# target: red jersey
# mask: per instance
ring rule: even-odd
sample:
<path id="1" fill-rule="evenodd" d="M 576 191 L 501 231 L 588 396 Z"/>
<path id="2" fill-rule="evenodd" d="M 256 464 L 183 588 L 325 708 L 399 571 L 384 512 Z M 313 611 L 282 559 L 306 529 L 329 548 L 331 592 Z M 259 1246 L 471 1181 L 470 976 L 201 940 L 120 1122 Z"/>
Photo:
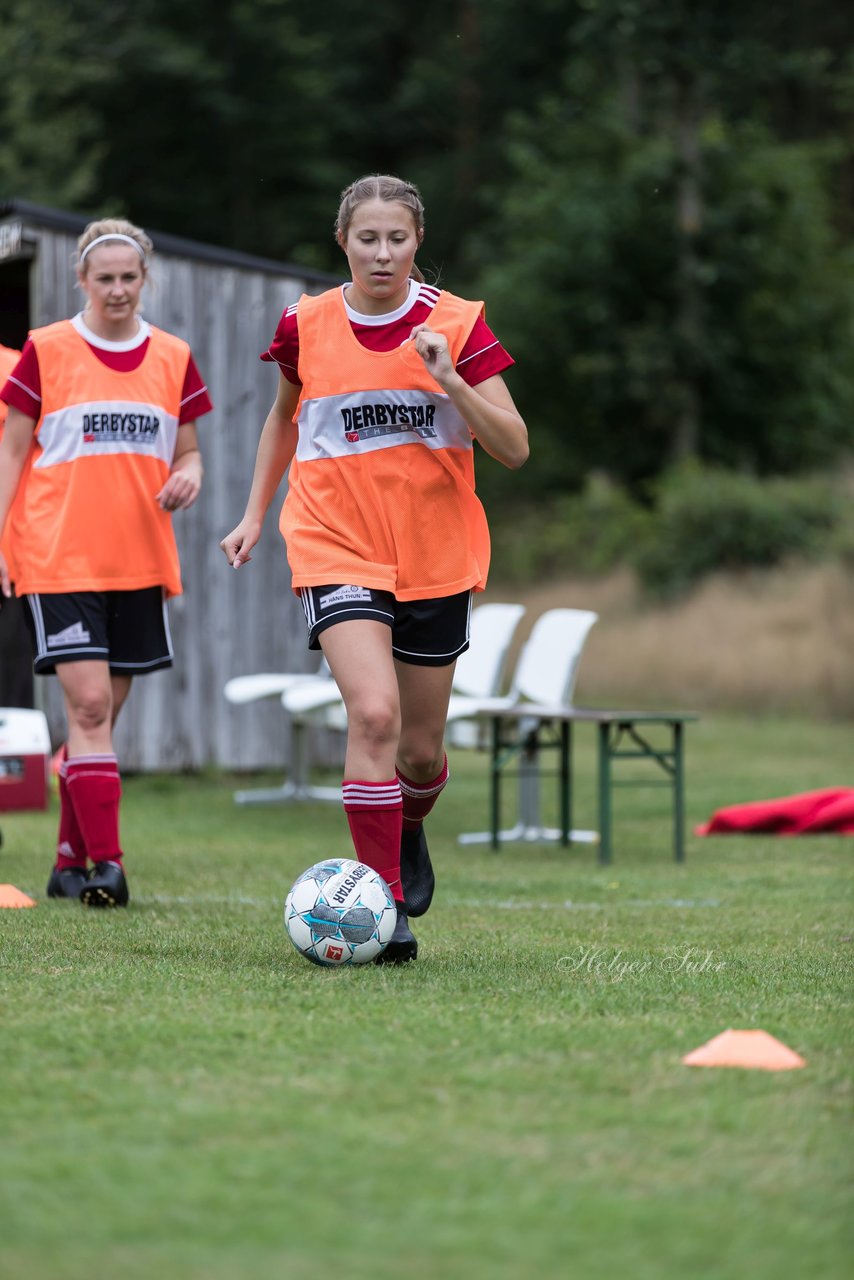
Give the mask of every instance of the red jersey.
<path id="1" fill-rule="evenodd" d="M 371 317 L 354 311 L 343 299 L 344 310 L 353 331 L 361 344 L 372 351 L 392 351 L 409 339 L 412 328 L 421 323 L 429 322 L 442 291 L 435 286 L 411 280 L 407 300 L 394 312 Z M 458 356 L 455 369 L 468 384 L 474 386 L 512 366 L 514 361 L 502 346 L 480 313 Z M 300 346 L 297 313 L 298 304 L 293 304 L 283 313 L 271 346 L 259 357 L 264 361 L 277 363 L 283 375 L 297 386 L 300 381 L 298 373 Z"/>
<path id="2" fill-rule="evenodd" d="M 41 376 L 37 351 L 29 337 L 13 368 L 0 371 L 0 400 L 32 418 L 38 419 L 42 410 Z M 108 368 L 125 373 L 137 369 L 145 358 L 149 343 L 151 328 L 147 322 L 141 319 L 139 333 L 128 342 L 109 342 L 92 333 L 85 324 L 83 314 L 79 313 L 71 322 L 97 356 Z M 179 425 L 194 420 L 210 411 L 213 407 L 206 388 L 191 354 L 189 354 L 182 392 Z"/>
<path id="3" fill-rule="evenodd" d="M 0 385 L 4 383 L 21 358 L 21 352 L 0 344 Z M 2 438 L 2 430 L 6 415 L 6 405 L 0 400 L 0 438 Z"/>

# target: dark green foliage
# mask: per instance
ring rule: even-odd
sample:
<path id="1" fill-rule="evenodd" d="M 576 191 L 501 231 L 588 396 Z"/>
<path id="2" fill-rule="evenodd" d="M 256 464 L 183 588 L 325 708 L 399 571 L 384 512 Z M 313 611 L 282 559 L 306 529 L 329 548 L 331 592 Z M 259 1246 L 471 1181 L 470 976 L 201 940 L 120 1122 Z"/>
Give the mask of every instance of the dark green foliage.
<path id="1" fill-rule="evenodd" d="M 588 468 L 602 466 L 640 492 L 646 480 L 683 456 L 697 455 L 713 463 L 783 473 L 824 465 L 854 445 L 854 374 L 850 357 L 854 332 L 854 258 L 836 233 L 828 193 L 838 151 L 829 145 L 784 145 L 758 124 L 729 124 L 717 113 L 707 115 L 697 135 L 703 153 L 702 218 L 687 264 L 677 217 L 681 164 L 676 141 L 666 133 L 634 133 L 615 94 L 590 117 L 581 114 L 568 76 L 566 95 L 542 102 L 538 116 L 516 116 L 511 125 L 513 179 L 501 205 L 498 255 L 482 248 L 484 288 L 494 323 L 519 362 L 520 397 L 531 431 L 533 457 L 520 477 L 485 476 L 486 493 L 551 492 L 577 488 Z"/>
<path id="2" fill-rule="evenodd" d="M 708 216 L 707 238 L 710 249 L 706 293 L 710 321 L 706 357 L 707 430 L 702 453 L 713 461 L 783 473 L 824 465 L 854 443 L 854 385 L 849 354 L 854 336 L 854 254 L 839 246 L 828 201 L 829 177 L 834 157 L 833 148 L 779 145 L 760 128 L 747 125 L 720 136 L 708 154 L 710 184 L 717 194 Z"/>
<path id="3" fill-rule="evenodd" d="M 88 201 L 99 198 L 106 148 L 103 115 L 95 100 L 102 84 L 113 80 L 114 71 L 102 57 L 93 24 L 96 5 L 83 2 L 64 8 L 60 17 L 56 0 L 1 0 L 2 72 L 0 79 L 0 197 L 13 196 L 72 209 L 88 208 Z"/>
<path id="4" fill-rule="evenodd" d="M 625 489 L 596 473 L 579 494 L 554 499 L 526 508 L 497 511 L 492 519 L 495 567 L 503 581 L 525 583 L 567 575 L 597 575 L 622 565 L 635 568 L 645 589 L 652 595 L 673 595 L 686 590 L 712 571 L 772 566 L 791 558 L 835 557 L 854 564 L 854 522 L 849 484 L 839 477 L 767 478 L 696 464 L 685 464 L 662 473 L 652 489 L 648 506 L 634 500 Z"/>
<path id="5" fill-rule="evenodd" d="M 647 538 L 653 515 L 602 473 L 592 473 L 581 493 L 556 497 L 523 507 L 503 506 L 490 511 L 495 574 L 503 581 L 523 584 L 573 574 L 595 576 L 630 560 L 640 542 Z"/>
<path id="6" fill-rule="evenodd" d="M 688 586 L 710 571 L 774 565 L 791 556 L 810 558 L 827 550 L 831 532 L 841 523 L 846 506 L 842 493 L 825 480 L 773 478 L 760 481 L 751 476 L 708 467 L 686 466 L 663 476 L 656 487 L 656 507 L 649 538 L 634 558 L 645 586 L 658 593 L 672 593 Z"/>
<path id="7" fill-rule="evenodd" d="M 826 466 L 854 445 L 854 261 L 850 246 L 854 185 L 851 128 L 854 81 L 850 14 L 828 0 L 805 7 L 730 0 L 704 7 L 678 0 L 530 0 L 522 12 L 514 0 L 444 0 L 425 10 L 380 0 L 365 15 L 340 0 L 313 7 L 286 0 L 215 0 L 200 9 L 161 0 L 97 4 L 92 0 L 0 0 L 4 61 L 0 87 L 0 198 L 15 196 L 90 214 L 125 213 L 154 231 L 161 230 L 335 272 L 345 267 L 331 235 L 338 193 L 359 172 L 391 170 L 419 182 L 427 202 L 427 238 L 420 265 L 444 286 L 489 301 L 488 317 L 518 363 L 507 379 L 531 429 L 532 460 L 519 475 L 486 465 L 479 476 L 487 499 L 576 494 L 592 469 L 606 470 L 638 495 L 661 470 L 687 457 L 770 475 Z"/>

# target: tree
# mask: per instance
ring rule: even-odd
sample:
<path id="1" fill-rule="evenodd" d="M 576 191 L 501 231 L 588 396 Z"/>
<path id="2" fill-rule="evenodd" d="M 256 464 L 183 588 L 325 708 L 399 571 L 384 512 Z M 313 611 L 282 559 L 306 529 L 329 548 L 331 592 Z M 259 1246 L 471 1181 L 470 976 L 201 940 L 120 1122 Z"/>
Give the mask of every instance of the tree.
<path id="1" fill-rule="evenodd" d="M 775 112 L 763 104 L 747 122 L 737 118 L 756 65 L 770 78 L 792 64 L 785 51 L 758 40 L 756 14 L 748 5 L 692 24 L 679 5 L 625 0 L 588 0 L 573 28 L 573 51 L 566 60 L 560 92 L 545 92 L 529 113 L 515 113 L 509 126 L 508 169 L 498 217 L 480 230 L 473 245 L 500 330 L 519 359 L 524 403 L 539 432 L 533 459 L 520 482 L 533 490 L 577 486 L 590 466 L 600 466 L 640 487 L 664 466 L 688 454 L 763 469 L 788 470 L 827 461 L 852 444 L 854 390 L 847 351 L 852 336 L 852 257 L 840 244 L 828 191 L 844 150 L 831 140 L 786 142 L 775 133 Z M 827 84 L 832 60 L 801 59 L 799 65 L 824 65 Z"/>
<path id="2" fill-rule="evenodd" d="M 58 18 L 55 0 L 4 0 L 2 25 L 3 72 L 0 78 L 0 192 L 67 208 L 83 207 L 97 194 L 106 149 L 101 117 L 90 98 L 92 88 L 110 79 L 113 71 L 102 61 L 97 40 L 90 38 L 95 28 L 95 6 L 83 0 Z"/>
<path id="3" fill-rule="evenodd" d="M 844 5 L 724 0 L 705 7 L 683 0 L 528 0 L 437 0 L 428 9 L 375 0 L 368 18 L 348 0 L 310 7 L 295 0 L 213 0 L 203 10 L 167 0 L 73 0 L 1 0 L 5 61 L 0 86 L 0 185 L 5 193 L 94 214 L 123 211 L 149 227 L 331 271 L 343 266 L 331 232 L 336 194 L 359 173 L 389 170 L 417 180 L 427 201 L 427 242 L 420 263 L 447 288 L 489 298 L 489 318 L 519 362 L 509 380 L 536 432 L 532 463 L 506 483 L 535 490 L 579 485 L 591 466 L 607 468 L 640 489 L 663 465 L 688 455 L 766 470 L 819 464 L 852 444 L 851 255 L 854 161 L 849 140 L 854 84 L 850 18 Z"/>

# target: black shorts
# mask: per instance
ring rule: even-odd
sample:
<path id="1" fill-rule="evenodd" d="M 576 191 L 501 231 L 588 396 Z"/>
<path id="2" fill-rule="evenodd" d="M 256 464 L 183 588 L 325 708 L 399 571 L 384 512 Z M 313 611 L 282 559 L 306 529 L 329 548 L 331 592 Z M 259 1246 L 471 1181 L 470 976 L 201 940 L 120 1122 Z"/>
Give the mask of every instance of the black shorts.
<path id="1" fill-rule="evenodd" d="M 34 593 L 23 596 L 29 607 L 25 612 L 34 652 L 34 670 L 39 674 L 55 674 L 55 664 L 91 660 L 107 661 L 113 674 L 135 676 L 171 666 L 173 656 L 163 587 L 156 586 L 137 590 L 96 592 Z"/>
<path id="2" fill-rule="evenodd" d="M 392 653 L 399 661 L 415 665 L 434 666 L 449 665 L 469 647 L 469 630 L 472 591 L 468 590 L 452 596 L 400 602 L 389 592 L 353 585 L 335 584 L 301 588 L 299 592 L 309 628 L 309 649 L 320 649 L 319 635 L 329 627 L 339 622 L 357 619 L 374 620 L 388 625 L 392 632 Z"/>

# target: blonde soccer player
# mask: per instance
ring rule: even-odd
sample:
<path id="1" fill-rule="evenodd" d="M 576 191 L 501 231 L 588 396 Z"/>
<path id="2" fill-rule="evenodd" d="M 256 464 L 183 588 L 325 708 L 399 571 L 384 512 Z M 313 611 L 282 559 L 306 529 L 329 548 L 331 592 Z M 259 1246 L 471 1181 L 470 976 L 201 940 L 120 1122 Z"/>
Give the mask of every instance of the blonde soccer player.
<path id="1" fill-rule="evenodd" d="M 220 543 L 231 566 L 248 563 L 267 509 L 287 468 L 290 481 L 280 523 L 295 588 L 305 608 L 310 649 L 322 649 L 348 709 L 348 733 L 342 796 L 356 856 L 382 874 L 395 896 L 399 913 L 394 937 L 378 962 L 414 960 L 418 948 L 408 920 L 429 907 L 435 882 L 422 824 L 449 779 L 443 740 L 455 660 L 467 647 L 472 592 L 484 589 L 491 555 L 486 517 L 475 491 L 473 441 L 508 468 L 519 468 L 528 456 L 527 430 L 501 375 L 513 362 L 484 321 L 483 306 L 426 283 L 414 260 L 424 236 L 424 207 L 416 186 L 391 175 L 369 175 L 343 191 L 335 227 L 336 240 L 347 257 L 351 280 L 318 296 L 304 296 L 283 315 L 266 358 L 281 369 L 278 393 L 262 430 L 248 503 L 241 522 Z"/>
<path id="2" fill-rule="evenodd" d="M 78 240 L 75 270 L 86 304 L 77 316 L 32 331 L 0 394 L 9 409 L 0 452 L 0 533 L 14 504 L 15 591 L 25 601 L 37 675 L 56 675 L 62 688 L 68 730 L 60 773 L 60 817 L 56 857 L 46 890 L 50 897 L 79 899 L 90 907 L 124 906 L 130 900 L 119 833 L 121 783 L 112 729 L 136 677 L 173 664 L 165 601 L 183 590 L 171 514 L 189 507 L 199 494 L 203 474 L 195 420 L 213 407 L 187 342 L 148 323 L 139 312 L 153 245 L 144 230 L 122 219 L 90 222 Z M 11 596 L 9 566 L 0 554 L 0 591 Z"/>

